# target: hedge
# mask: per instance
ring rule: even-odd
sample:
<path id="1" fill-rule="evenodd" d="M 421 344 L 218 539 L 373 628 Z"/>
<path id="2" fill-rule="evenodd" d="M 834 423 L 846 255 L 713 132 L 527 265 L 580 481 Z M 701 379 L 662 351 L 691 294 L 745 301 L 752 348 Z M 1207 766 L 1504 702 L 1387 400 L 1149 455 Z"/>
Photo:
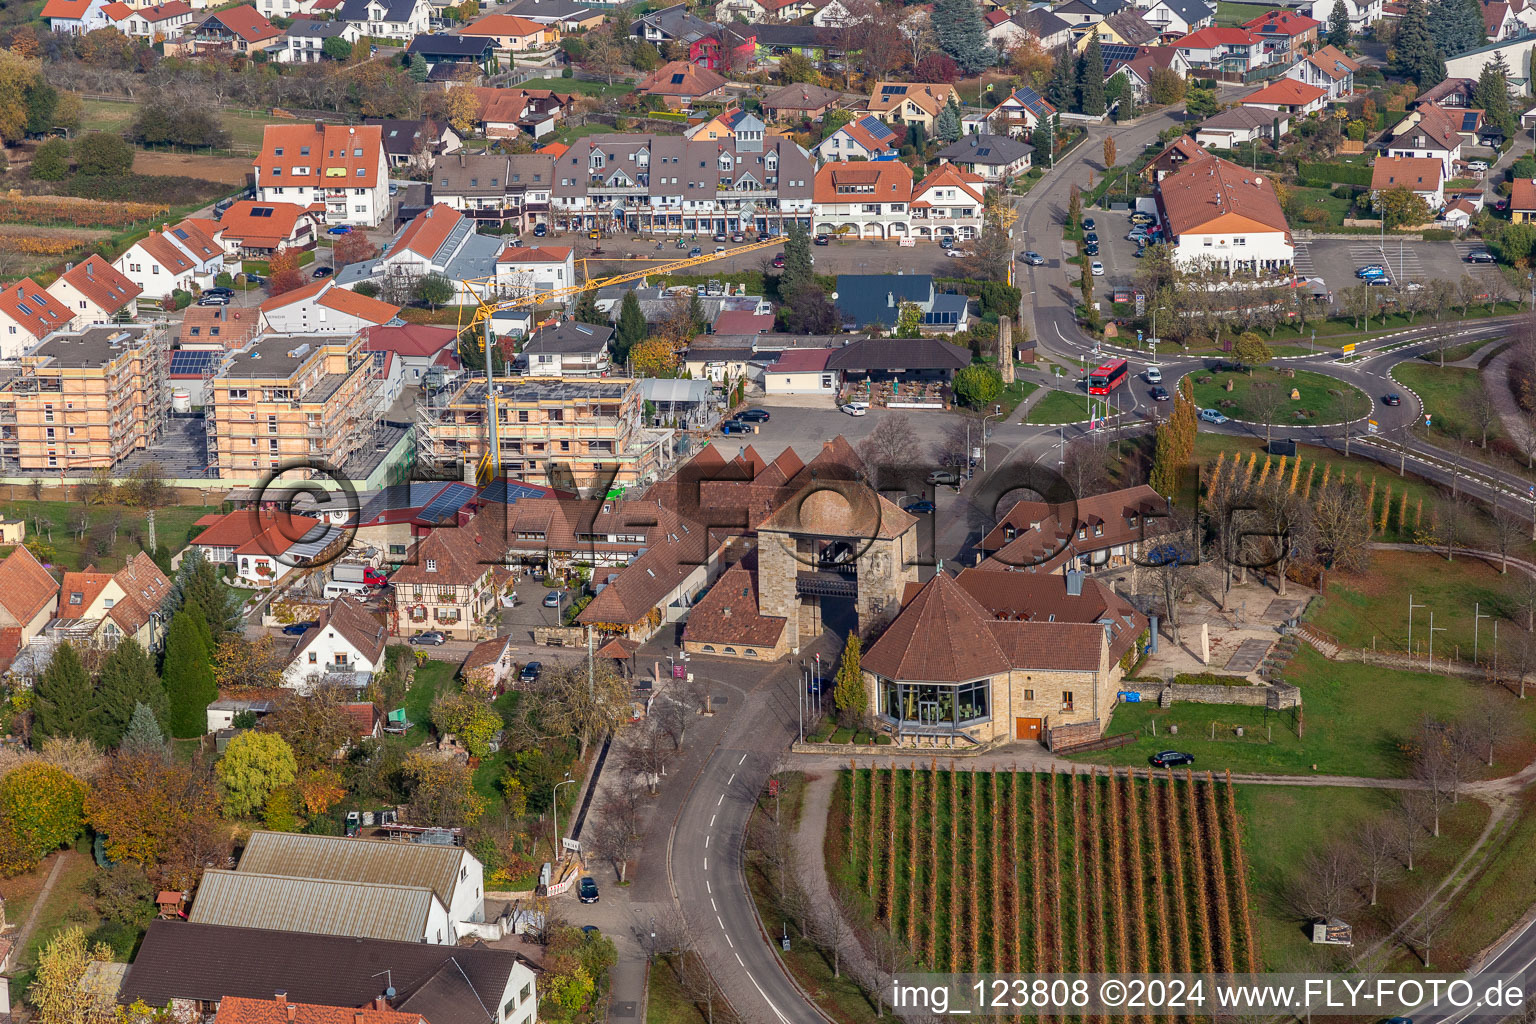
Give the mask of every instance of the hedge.
<path id="1" fill-rule="evenodd" d="M 1372 181 L 1372 170 L 1371 166 L 1333 163 L 1303 163 L 1298 164 L 1297 172 L 1298 178 L 1322 180 L 1332 184 L 1350 184 L 1370 187 Z"/>

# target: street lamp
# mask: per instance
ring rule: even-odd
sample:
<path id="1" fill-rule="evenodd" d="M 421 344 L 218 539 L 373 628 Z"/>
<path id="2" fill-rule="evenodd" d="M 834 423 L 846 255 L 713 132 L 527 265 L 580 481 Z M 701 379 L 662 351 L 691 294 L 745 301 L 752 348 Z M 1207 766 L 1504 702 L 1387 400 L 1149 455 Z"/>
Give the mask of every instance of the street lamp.
<path id="1" fill-rule="evenodd" d="M 989 435 L 987 420 L 993 416 L 1001 417 L 1002 413 L 1000 403 L 994 405 L 994 414 L 985 414 L 982 418 L 982 455 L 983 471 L 987 472 L 987 447 Z"/>
<path id="2" fill-rule="evenodd" d="M 579 781 L 570 777 L 570 772 L 566 771 L 565 780 L 556 784 L 553 788 L 552 795 L 552 809 L 554 824 L 554 842 L 556 846 L 555 855 L 556 863 L 562 860 L 564 851 L 562 839 L 558 824 L 558 790 L 561 786 Z"/>

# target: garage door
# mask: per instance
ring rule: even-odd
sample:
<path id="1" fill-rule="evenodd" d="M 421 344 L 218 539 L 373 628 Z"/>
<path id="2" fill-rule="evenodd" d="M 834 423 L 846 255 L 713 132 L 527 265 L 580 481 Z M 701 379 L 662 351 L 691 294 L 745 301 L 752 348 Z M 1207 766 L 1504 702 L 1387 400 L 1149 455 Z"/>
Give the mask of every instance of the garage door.
<path id="1" fill-rule="evenodd" d="M 1017 717 L 1016 722 L 1016 738 L 1020 740 L 1040 740 L 1042 719 L 1038 718 L 1031 718 Z"/>

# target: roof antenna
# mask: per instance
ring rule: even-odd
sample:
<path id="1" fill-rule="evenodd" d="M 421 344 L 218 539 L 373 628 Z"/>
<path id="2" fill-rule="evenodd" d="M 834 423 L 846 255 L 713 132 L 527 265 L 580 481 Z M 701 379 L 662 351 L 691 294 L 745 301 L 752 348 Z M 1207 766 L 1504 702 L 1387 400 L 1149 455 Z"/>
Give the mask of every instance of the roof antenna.
<path id="1" fill-rule="evenodd" d="M 396 995 L 396 991 L 392 984 L 392 975 L 390 969 L 370 976 L 374 978 L 381 976 L 386 976 L 386 989 L 384 994 L 386 999 L 392 999 Z"/>

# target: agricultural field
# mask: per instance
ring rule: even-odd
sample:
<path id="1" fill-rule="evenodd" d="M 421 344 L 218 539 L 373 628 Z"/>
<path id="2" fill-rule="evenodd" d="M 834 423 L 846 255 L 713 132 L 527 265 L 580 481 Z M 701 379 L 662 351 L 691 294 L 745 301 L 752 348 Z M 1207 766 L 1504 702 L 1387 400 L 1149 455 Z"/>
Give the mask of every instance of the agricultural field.
<path id="1" fill-rule="evenodd" d="M 1254 971 L 1263 963 L 1249 910 L 1248 875 L 1232 785 L 1209 776 L 1115 772 L 1072 775 L 941 770 L 928 768 L 843 771 L 829 827 L 828 869 L 867 904 L 872 916 L 901 940 L 919 970 L 944 972 L 1113 971 Z"/>

